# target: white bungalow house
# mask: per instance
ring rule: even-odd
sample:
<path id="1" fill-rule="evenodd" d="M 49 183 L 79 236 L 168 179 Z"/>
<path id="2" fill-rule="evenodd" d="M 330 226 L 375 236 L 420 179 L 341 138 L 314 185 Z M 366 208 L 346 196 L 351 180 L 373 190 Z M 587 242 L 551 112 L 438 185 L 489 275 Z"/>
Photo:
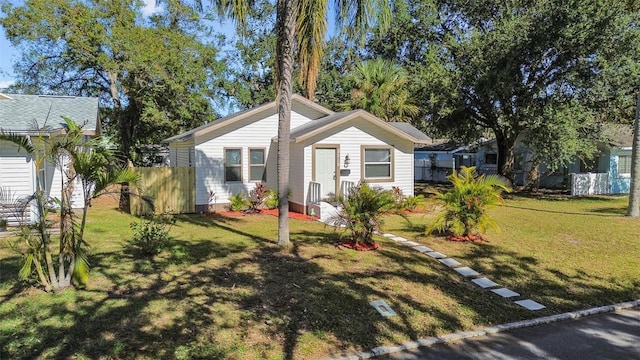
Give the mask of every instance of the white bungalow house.
<path id="1" fill-rule="evenodd" d="M 290 210 L 302 213 L 317 212 L 320 200 L 334 196 L 364 179 L 371 185 L 389 189 L 395 185 L 406 195 L 414 195 L 413 154 L 415 144 L 430 141 L 428 137 L 408 123 L 388 123 L 363 110 L 336 113 L 298 95 L 293 95 L 290 143 Z M 165 140 L 168 145 L 171 166 L 178 167 L 188 166 L 195 167 L 196 211 L 205 211 L 228 204 L 231 196 L 238 193 L 248 194 L 258 182 L 264 182 L 268 188 L 277 189 L 276 159 L 278 118 L 276 102 L 272 102 L 258 107 L 228 116 Z"/>
<path id="2" fill-rule="evenodd" d="M 52 96 L 5 94 L 0 93 L 0 131 L 28 137 L 42 136 L 51 137 L 59 135 L 65 131 L 64 116 L 82 125 L 87 137 L 99 135 L 100 129 L 98 98 L 86 97 Z M 23 150 L 13 143 L 5 141 L 0 141 L 0 187 L 9 199 L 0 200 L 0 216 L 6 216 L 11 224 L 17 221 L 10 206 L 9 201 L 30 196 L 36 191 L 36 178 L 40 179 L 42 187 L 50 196 L 60 197 L 62 185 L 61 172 L 48 163 L 42 168 L 37 171 L 33 159 Z M 79 185 L 73 197 L 74 204 L 81 206 L 83 202 L 83 196 Z M 27 212 L 28 220 L 33 220 L 34 214 Z"/>

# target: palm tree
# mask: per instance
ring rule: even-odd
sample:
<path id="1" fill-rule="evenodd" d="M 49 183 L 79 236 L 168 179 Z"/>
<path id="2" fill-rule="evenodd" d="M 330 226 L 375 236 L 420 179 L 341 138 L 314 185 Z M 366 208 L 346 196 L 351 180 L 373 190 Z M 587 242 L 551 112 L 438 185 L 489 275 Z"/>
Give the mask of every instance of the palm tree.
<path id="1" fill-rule="evenodd" d="M 354 82 L 354 88 L 351 94 L 351 99 L 342 105 L 345 110 L 358 109 L 363 109 L 387 121 L 410 121 L 419 115 L 419 107 L 412 103 L 407 87 L 409 80 L 407 73 L 403 68 L 396 64 L 379 58 L 374 60 L 364 61 L 358 64 L 351 76 Z"/>
<path id="2" fill-rule="evenodd" d="M 0 133 L 0 140 L 11 141 L 30 154 L 34 161 L 36 177 L 36 191 L 25 199 L 16 199 L 16 202 L 24 207 L 30 203 L 34 206 L 38 217 L 34 224 L 23 224 L 18 235 L 27 244 L 27 252 L 20 276 L 26 279 L 35 271 L 39 281 L 46 291 L 61 290 L 74 284 L 85 285 L 88 277 L 88 264 L 85 250 L 87 245 L 84 236 L 87 213 L 93 199 L 104 194 L 109 185 L 124 182 L 139 183 L 139 176 L 127 169 L 118 166 L 114 153 L 99 144 L 99 138 L 85 141 L 81 125 L 65 118 L 66 130 L 62 136 L 47 136 L 41 131 L 40 135 L 29 138 L 9 133 Z M 39 170 L 48 163 L 52 164 L 62 173 L 62 190 L 59 198 L 54 194 L 49 194 L 40 186 L 45 182 Z M 47 216 L 54 208 L 52 204 L 59 210 L 60 226 L 59 250 L 57 254 L 58 271 L 55 270 L 55 258 L 51 248 L 50 221 Z M 80 182 L 84 196 L 81 222 L 77 221 L 71 200 L 77 180 Z"/>
<path id="3" fill-rule="evenodd" d="M 635 218 L 640 217 L 640 91 L 639 91 L 637 100 L 636 111 L 633 130 L 632 157 L 629 202 L 627 216 Z"/>
<path id="4" fill-rule="evenodd" d="M 306 98 L 313 99 L 320 62 L 323 53 L 327 30 L 327 15 L 328 5 L 327 0 L 276 0 L 276 62 L 275 66 L 278 112 L 277 186 L 279 202 L 278 231 L 278 246 L 289 246 L 288 203 L 289 169 L 289 142 L 293 86 L 294 58 L 297 51 L 300 74 L 299 81 L 304 85 Z M 391 9 L 389 0 L 336 0 L 337 24 L 351 40 L 364 35 L 364 30 L 377 21 L 383 30 L 390 25 Z M 220 13 L 235 20 L 240 30 L 243 28 L 248 10 L 253 4 L 253 0 L 211 0 Z"/>
<path id="5" fill-rule="evenodd" d="M 496 223 L 488 216 L 487 209 L 502 202 L 501 192 L 511 190 L 506 179 L 498 175 L 478 175 L 475 168 L 462 166 L 459 172 L 454 172 L 447 178 L 452 182 L 453 188 L 449 192 L 437 194 L 437 199 L 444 207 L 426 233 L 430 233 L 434 230 L 441 231 L 447 231 L 454 236 L 468 237 L 478 231 L 483 232 L 489 227 L 497 228 Z"/>

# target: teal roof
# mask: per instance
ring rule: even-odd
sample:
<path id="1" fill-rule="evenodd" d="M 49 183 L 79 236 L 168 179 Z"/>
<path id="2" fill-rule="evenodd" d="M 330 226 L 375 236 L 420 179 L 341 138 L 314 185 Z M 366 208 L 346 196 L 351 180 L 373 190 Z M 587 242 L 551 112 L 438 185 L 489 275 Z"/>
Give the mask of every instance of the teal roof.
<path id="1" fill-rule="evenodd" d="M 50 131 L 60 130 L 65 127 L 63 117 L 69 118 L 81 125 L 87 134 L 100 133 L 98 97 L 90 97 L 54 96 L 7 94 L 0 94 L 0 129 L 11 132 L 22 133 L 34 132 L 36 123 L 38 127 L 45 127 Z"/>

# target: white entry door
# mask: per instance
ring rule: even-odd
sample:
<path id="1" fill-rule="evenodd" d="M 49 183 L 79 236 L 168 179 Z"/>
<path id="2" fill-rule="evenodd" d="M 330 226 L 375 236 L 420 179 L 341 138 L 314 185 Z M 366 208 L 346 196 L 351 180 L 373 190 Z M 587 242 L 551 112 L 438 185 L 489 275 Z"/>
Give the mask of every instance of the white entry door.
<path id="1" fill-rule="evenodd" d="M 323 198 L 335 196 L 336 192 L 336 159 L 337 149 L 333 148 L 315 148 L 315 170 L 314 177 L 315 181 L 321 184 L 322 199 Z"/>

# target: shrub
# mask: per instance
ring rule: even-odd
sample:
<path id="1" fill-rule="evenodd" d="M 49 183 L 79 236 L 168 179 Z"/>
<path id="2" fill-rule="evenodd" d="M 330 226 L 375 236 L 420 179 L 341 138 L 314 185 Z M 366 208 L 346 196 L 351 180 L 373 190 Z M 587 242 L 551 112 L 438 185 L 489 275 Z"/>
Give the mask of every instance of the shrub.
<path id="1" fill-rule="evenodd" d="M 234 195 L 230 198 L 229 210 L 234 211 L 243 211 L 250 207 L 251 206 L 251 202 L 247 199 L 243 193 L 238 193 Z"/>
<path id="2" fill-rule="evenodd" d="M 268 209 L 274 209 L 278 207 L 278 194 L 274 190 L 268 189 L 265 196 L 264 202 L 264 206 Z"/>
<path id="3" fill-rule="evenodd" d="M 409 196 L 404 198 L 401 203 L 401 207 L 406 210 L 413 211 L 423 209 L 425 206 L 425 200 L 423 195 L 418 195 L 416 196 Z"/>
<path id="4" fill-rule="evenodd" d="M 254 211 L 258 211 L 265 201 L 268 191 L 268 190 L 263 182 L 255 183 L 255 187 L 250 193 L 250 197 L 251 209 Z"/>
<path id="5" fill-rule="evenodd" d="M 169 233 L 170 227 L 176 223 L 176 215 L 168 214 L 150 216 L 140 222 L 130 222 L 130 228 L 135 232 L 130 243 L 137 250 L 144 255 L 154 255 L 159 253 L 162 249 L 166 247 L 170 239 Z"/>
<path id="6" fill-rule="evenodd" d="M 498 229 L 497 224 L 488 216 L 487 211 L 491 206 L 502 203 L 501 192 L 510 190 L 506 179 L 496 175 L 478 176 L 474 167 L 466 167 L 462 166 L 459 172 L 455 172 L 447 178 L 453 183 L 453 189 L 448 192 L 436 194 L 436 200 L 445 207 L 438 215 L 432 226 L 427 229 L 428 234 L 434 231 L 447 232 L 455 236 L 464 236 L 475 235 L 479 232 L 484 232 L 489 227 Z"/>
<path id="7" fill-rule="evenodd" d="M 351 238 L 355 244 L 374 245 L 373 236 L 376 231 L 381 232 L 382 220 L 383 216 L 394 212 L 398 209 L 396 200 L 397 196 L 391 191 L 376 187 L 371 187 L 365 182 L 360 182 L 347 197 L 338 196 L 337 200 L 341 211 L 328 222 L 338 227 L 343 227 L 351 233 Z"/>

